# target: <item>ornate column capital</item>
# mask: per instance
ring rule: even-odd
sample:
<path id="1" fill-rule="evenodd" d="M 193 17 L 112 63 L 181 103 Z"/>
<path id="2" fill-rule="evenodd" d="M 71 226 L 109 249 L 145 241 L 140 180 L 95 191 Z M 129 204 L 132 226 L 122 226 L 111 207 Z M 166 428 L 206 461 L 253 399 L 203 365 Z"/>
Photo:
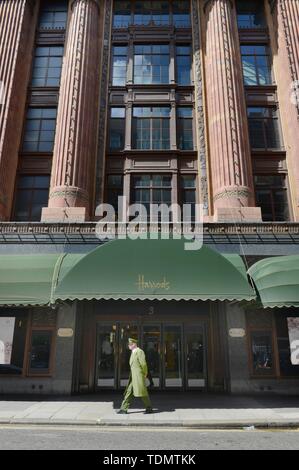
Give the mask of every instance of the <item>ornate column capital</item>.
<path id="1" fill-rule="evenodd" d="M 215 0 L 204 0 L 204 11 L 205 13 L 208 6 L 211 2 L 215 2 Z M 228 1 L 231 7 L 233 8 L 233 0 L 221 0 L 224 1 Z"/>

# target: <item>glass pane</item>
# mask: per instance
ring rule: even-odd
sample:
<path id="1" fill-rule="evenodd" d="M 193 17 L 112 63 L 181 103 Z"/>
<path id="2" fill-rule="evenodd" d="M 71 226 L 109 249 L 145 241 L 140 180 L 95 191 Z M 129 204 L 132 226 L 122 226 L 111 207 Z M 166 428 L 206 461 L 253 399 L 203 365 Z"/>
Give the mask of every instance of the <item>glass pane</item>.
<path id="1" fill-rule="evenodd" d="M 160 359 L 161 337 L 160 327 L 158 325 L 154 326 L 143 326 L 143 349 L 145 353 L 148 367 L 148 378 L 150 382 L 151 387 L 160 387 L 160 376 L 161 372 Z"/>
<path id="2" fill-rule="evenodd" d="M 260 374 L 262 375 L 273 374 L 273 362 L 272 341 L 272 337 L 271 332 L 265 332 L 262 331 L 258 332 L 251 332 L 251 341 L 253 364 L 253 370 L 254 374 Z"/>
<path id="3" fill-rule="evenodd" d="M 187 384 L 189 388 L 196 387 L 205 387 L 204 362 L 204 334 L 203 327 L 198 325 L 194 325 L 192 326 L 188 326 L 185 333 L 186 341 L 187 378 Z"/>
<path id="4" fill-rule="evenodd" d="M 164 330 L 164 353 L 165 375 L 165 386 L 170 387 L 182 387 L 183 383 L 182 374 L 182 332 L 180 326 L 172 325 L 165 325 Z"/>
<path id="5" fill-rule="evenodd" d="M 37 373 L 48 373 L 50 368 L 51 342 L 52 344 L 52 331 L 33 331 L 31 341 L 30 366 L 30 372 Z"/>
<path id="6" fill-rule="evenodd" d="M 97 361 L 96 368 L 97 372 L 96 385 L 99 387 L 116 387 L 116 333 L 117 335 L 116 325 L 98 325 L 97 334 Z"/>

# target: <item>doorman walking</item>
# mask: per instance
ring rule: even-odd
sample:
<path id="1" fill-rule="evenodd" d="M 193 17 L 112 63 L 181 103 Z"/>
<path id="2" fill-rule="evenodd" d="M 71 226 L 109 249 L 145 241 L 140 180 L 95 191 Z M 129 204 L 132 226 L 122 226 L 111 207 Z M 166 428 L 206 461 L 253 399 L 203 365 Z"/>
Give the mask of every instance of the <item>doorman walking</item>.
<path id="1" fill-rule="evenodd" d="M 148 370 L 146 361 L 144 351 L 140 349 L 137 345 L 137 340 L 133 338 L 129 338 L 128 346 L 131 351 L 130 362 L 130 367 L 131 371 L 128 384 L 125 390 L 124 394 L 124 398 L 119 411 L 118 410 L 118 414 L 126 414 L 128 409 L 132 402 L 134 397 L 141 397 L 145 406 L 145 413 L 148 414 L 153 412 L 151 403 L 145 383 L 145 379 L 148 374 Z"/>

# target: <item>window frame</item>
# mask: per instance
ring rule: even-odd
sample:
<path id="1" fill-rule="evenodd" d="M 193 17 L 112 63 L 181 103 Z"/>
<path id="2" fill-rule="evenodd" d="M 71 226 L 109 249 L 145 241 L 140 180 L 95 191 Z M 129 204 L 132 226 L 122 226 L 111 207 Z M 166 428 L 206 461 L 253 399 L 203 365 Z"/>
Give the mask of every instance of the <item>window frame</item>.
<path id="1" fill-rule="evenodd" d="M 247 115 L 249 135 L 250 140 L 251 152 L 280 152 L 284 151 L 284 142 L 281 125 L 279 109 L 278 106 L 273 105 L 269 106 L 265 105 L 247 105 Z M 252 145 L 251 129 L 250 124 L 253 120 L 262 122 L 262 129 L 263 139 L 265 146 L 263 147 L 256 147 Z M 270 147 L 268 144 L 268 140 L 265 123 L 266 119 L 268 124 L 268 122 L 273 122 L 273 126 L 276 131 L 275 140 L 279 141 L 279 147 Z M 261 109 L 266 110 L 271 113 L 271 115 L 259 117 L 249 117 L 249 109 Z M 277 114 L 273 118 L 273 112 Z"/>
<path id="2" fill-rule="evenodd" d="M 35 43 L 34 55 L 32 61 L 30 81 L 29 87 L 34 89 L 38 89 L 60 88 L 61 82 L 62 71 L 64 54 L 64 43 L 50 44 L 43 44 Z M 49 67 L 49 62 L 51 58 L 61 58 L 61 63 L 59 81 L 58 85 L 46 85 L 48 84 L 37 85 L 33 84 L 34 76 L 34 72 L 36 68 L 46 69 L 46 74 L 45 82 L 49 79 L 48 74 L 49 70 L 55 68 L 59 67 Z M 52 48 L 62 48 L 62 55 L 57 55 L 37 56 L 36 53 L 38 48 L 48 48 L 49 50 Z M 47 67 L 35 67 L 35 60 L 40 57 L 47 58 Z"/>
<path id="3" fill-rule="evenodd" d="M 46 173 L 35 172 L 31 173 L 19 173 L 16 178 L 14 197 L 13 210 L 13 217 L 16 221 L 20 221 L 22 220 L 18 220 L 16 214 L 18 198 L 18 191 L 27 191 L 31 193 L 30 200 L 29 220 L 27 217 L 26 221 L 30 222 L 31 221 L 35 221 L 35 220 L 31 218 L 32 214 L 32 203 L 35 190 L 46 190 L 46 189 L 42 187 L 36 188 L 34 187 L 22 188 L 18 185 L 20 178 L 28 176 L 29 177 L 47 177 L 49 178 L 48 199 L 49 199 L 50 188 L 51 184 L 51 177 L 50 173 Z M 44 207 L 48 207 L 46 206 L 42 206 L 42 208 Z"/>
<path id="4" fill-rule="evenodd" d="M 244 86 L 249 87 L 264 87 L 275 86 L 275 82 L 273 70 L 273 63 L 270 49 L 269 44 L 255 43 L 254 44 L 248 43 L 240 43 L 240 49 L 242 66 L 243 80 Z M 246 83 L 245 78 L 244 65 L 243 58 L 246 57 L 253 57 L 254 61 L 255 83 L 251 84 Z M 267 70 L 269 81 L 268 83 L 260 83 L 259 68 L 257 57 L 265 57 L 266 59 Z M 242 50 L 243 47 L 250 47 L 255 47 L 262 47 L 261 46 L 265 48 L 265 54 L 247 53 L 243 53 Z"/>
<path id="5" fill-rule="evenodd" d="M 177 149 L 182 152 L 193 152 L 194 150 L 194 110 L 192 106 L 177 106 L 176 109 L 177 113 L 176 114 L 176 137 Z M 181 130 L 185 131 L 184 130 L 184 126 L 181 125 L 181 123 L 186 122 L 191 120 L 191 126 L 192 144 L 192 148 L 182 148 L 180 145 L 180 136 L 184 137 L 183 138 L 183 142 L 185 142 L 184 135 L 184 131 L 181 135 Z M 191 110 L 191 117 L 179 116 L 179 110 L 181 109 L 186 109 Z M 188 139 L 187 142 L 191 142 Z"/>
<path id="6" fill-rule="evenodd" d="M 290 197 L 288 179 L 287 173 L 276 173 L 270 172 L 272 173 L 254 172 L 254 189 L 256 202 L 258 205 L 257 192 L 259 188 L 261 192 L 264 189 L 270 191 L 272 217 L 274 218 L 270 222 L 277 222 L 276 218 L 274 192 L 277 191 L 285 191 L 288 205 L 288 219 L 283 222 L 290 222 L 292 218 L 291 204 Z M 255 182 L 255 177 L 266 177 L 268 176 L 279 176 L 284 178 L 284 186 L 279 186 L 270 185 L 270 188 L 268 185 L 260 186 Z M 280 222 L 282 221 L 277 221 Z"/>
<path id="7" fill-rule="evenodd" d="M 26 374 L 27 377 L 52 377 L 55 371 L 54 364 L 55 366 L 56 344 L 56 337 L 57 325 L 53 326 L 33 326 L 31 321 L 30 330 L 28 345 L 27 355 Z M 31 361 L 32 343 L 33 333 L 36 331 L 44 331 L 48 332 L 49 330 L 52 334 L 51 339 L 50 349 L 49 366 L 49 370 L 47 373 L 43 371 L 42 373 L 37 372 L 33 372 L 30 367 Z M 56 321 L 57 323 L 57 318 Z"/>
<path id="8" fill-rule="evenodd" d="M 171 150 L 170 126 L 171 120 L 171 106 L 167 105 L 149 106 L 135 105 L 132 109 L 132 133 L 131 138 L 132 146 L 132 150 L 137 151 L 141 151 L 146 152 L 151 151 L 158 152 L 162 152 Z M 138 148 L 137 143 L 138 139 L 137 138 L 137 131 L 138 127 L 137 124 L 137 120 L 142 121 L 149 120 L 149 140 L 150 148 L 146 149 L 142 148 Z M 134 116 L 134 108 L 147 108 L 151 110 L 150 112 L 152 113 L 154 108 L 166 108 L 169 110 L 169 114 L 167 117 L 161 116 Z M 153 133 L 154 129 L 153 125 L 153 121 L 158 119 L 160 120 L 160 130 L 162 136 L 163 132 L 163 120 L 164 122 L 168 121 L 168 139 L 160 139 L 159 141 L 153 140 Z M 160 142 L 162 146 L 161 148 L 153 148 L 153 142 Z M 163 148 L 164 141 L 169 142 L 168 148 Z M 135 144 L 134 133 L 136 133 L 136 142 Z M 143 138 L 141 142 L 145 141 Z"/>

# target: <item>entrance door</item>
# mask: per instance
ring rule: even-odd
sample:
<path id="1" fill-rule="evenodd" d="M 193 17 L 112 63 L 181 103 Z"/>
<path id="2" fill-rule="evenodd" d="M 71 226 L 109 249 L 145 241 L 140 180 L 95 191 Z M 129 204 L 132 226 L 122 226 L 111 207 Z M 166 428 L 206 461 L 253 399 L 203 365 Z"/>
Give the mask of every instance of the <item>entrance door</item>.
<path id="1" fill-rule="evenodd" d="M 185 328 L 185 381 L 186 381 L 185 385 L 187 389 L 198 388 L 204 388 L 206 385 L 206 359 L 205 336 L 204 325 L 200 325 L 186 325 Z"/>
<path id="2" fill-rule="evenodd" d="M 121 389 L 127 385 L 130 372 L 129 360 L 131 352 L 128 348 L 128 337 L 134 337 L 138 339 L 140 346 L 144 351 L 146 356 L 151 387 L 155 389 L 198 389 L 206 387 L 206 353 L 204 324 L 177 324 L 165 323 L 141 324 L 126 322 L 98 323 L 97 328 L 97 351 L 95 384 L 98 389 L 112 388 Z"/>
<path id="3" fill-rule="evenodd" d="M 183 379 L 182 360 L 183 356 L 182 345 L 182 325 L 164 325 L 164 339 L 163 343 L 164 355 L 164 388 L 181 388 L 183 385 Z"/>
<path id="4" fill-rule="evenodd" d="M 103 388 L 117 388 L 115 371 L 117 370 L 117 324 L 97 324 L 97 349 L 96 372 L 96 387 Z"/>

